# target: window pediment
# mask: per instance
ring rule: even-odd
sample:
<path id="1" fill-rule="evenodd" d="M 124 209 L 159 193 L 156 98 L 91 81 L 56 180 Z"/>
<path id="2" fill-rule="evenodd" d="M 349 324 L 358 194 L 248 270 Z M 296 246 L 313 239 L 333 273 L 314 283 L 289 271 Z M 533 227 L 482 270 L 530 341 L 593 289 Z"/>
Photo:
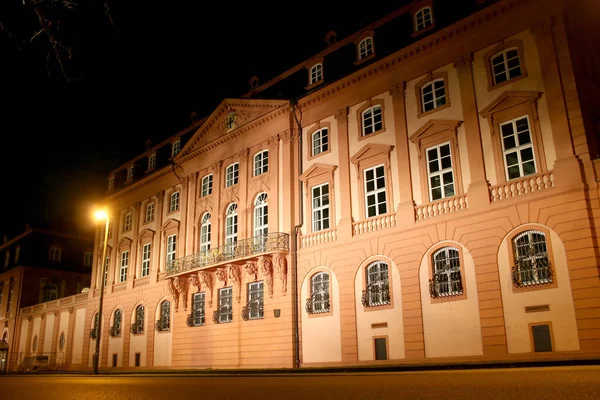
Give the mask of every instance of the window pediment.
<path id="1" fill-rule="evenodd" d="M 497 98 L 480 112 L 480 115 L 486 118 L 504 110 L 526 103 L 535 102 L 539 99 L 543 92 L 531 91 L 506 91 Z"/>
<path id="2" fill-rule="evenodd" d="M 141 232 L 139 236 L 139 240 L 142 241 L 149 239 L 152 240 L 153 236 L 154 238 L 155 231 L 151 229 L 147 228 Z"/>
<path id="3" fill-rule="evenodd" d="M 421 150 L 422 141 L 429 141 L 426 139 L 432 138 L 441 133 L 450 131 L 454 134 L 453 138 L 455 143 L 457 143 L 457 129 L 463 122 L 459 120 L 442 120 L 432 119 L 427 122 L 412 135 L 408 138 L 417 145 L 418 153 L 418 157 L 421 158 Z"/>
<path id="4" fill-rule="evenodd" d="M 131 246 L 132 240 L 126 237 L 122 237 L 118 244 L 119 249 L 121 249 L 126 248 Z"/>
<path id="5" fill-rule="evenodd" d="M 350 161 L 354 164 L 358 164 L 373 157 L 379 157 L 383 156 L 388 157 L 394 147 L 393 145 L 389 145 L 369 143 L 361 148 L 355 155 L 350 158 Z"/>
<path id="6" fill-rule="evenodd" d="M 338 166 L 327 164 L 319 163 L 315 163 L 302 174 L 299 178 L 301 181 L 305 182 L 320 176 L 325 175 L 333 176 L 334 173 Z"/>
<path id="7" fill-rule="evenodd" d="M 180 222 L 178 220 L 174 219 L 168 219 L 162 226 L 162 230 L 165 234 L 169 231 L 178 231 L 179 229 Z"/>

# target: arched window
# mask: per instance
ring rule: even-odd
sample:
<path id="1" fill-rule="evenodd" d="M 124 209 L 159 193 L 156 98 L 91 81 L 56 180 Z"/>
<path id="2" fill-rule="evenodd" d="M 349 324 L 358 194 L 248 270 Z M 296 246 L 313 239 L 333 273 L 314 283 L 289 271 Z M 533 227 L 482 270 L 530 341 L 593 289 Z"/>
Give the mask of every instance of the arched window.
<path id="1" fill-rule="evenodd" d="M 161 303 L 160 308 L 160 316 L 156 323 L 155 328 L 158 331 L 170 331 L 170 303 L 167 299 Z"/>
<path id="2" fill-rule="evenodd" d="M 378 306 L 390 304 L 391 300 L 390 295 L 388 268 L 388 264 L 382 261 L 375 261 L 366 268 L 366 288 L 363 292 L 362 297 L 362 302 L 363 306 L 368 307 Z"/>
<path id="3" fill-rule="evenodd" d="M 238 183 L 239 173 L 239 162 L 238 164 L 237 162 L 230 165 L 226 168 L 226 187 L 230 187 Z"/>
<path id="4" fill-rule="evenodd" d="M 45 287 L 44 292 L 44 302 L 56 300 L 58 297 L 58 287 L 53 284 L 49 284 Z"/>
<path id="5" fill-rule="evenodd" d="M 59 350 L 62 351 L 64 350 L 65 343 L 66 341 L 64 332 L 61 332 L 59 339 Z"/>
<path id="6" fill-rule="evenodd" d="M 92 327 L 90 331 L 90 338 L 95 340 L 98 336 L 99 324 L 99 314 L 100 313 L 96 312 L 93 318 Z"/>
<path id="7" fill-rule="evenodd" d="M 122 315 L 122 311 L 118 308 L 114 313 L 113 321 L 113 325 L 110 329 L 109 331 L 109 335 L 113 337 L 117 337 L 121 335 Z"/>
<path id="8" fill-rule="evenodd" d="M 212 193 L 213 175 L 211 174 L 204 177 L 203 177 L 202 181 L 201 196 L 204 197 L 211 195 Z"/>
<path id="9" fill-rule="evenodd" d="M 433 279 L 429 279 L 429 287 L 431 298 L 458 296 L 463 294 L 462 278 L 460 268 L 460 261 L 458 249 L 451 247 L 445 247 L 436 251 L 432 256 L 433 266 Z"/>
<path id="10" fill-rule="evenodd" d="M 263 192 L 259 194 L 256 198 L 254 205 L 254 243 L 257 251 L 264 251 L 266 246 L 267 241 L 268 227 L 268 213 L 267 194 Z"/>
<path id="11" fill-rule="evenodd" d="M 308 314 L 325 313 L 330 311 L 329 275 L 325 272 L 319 272 L 312 276 L 311 281 L 311 297 L 307 299 L 306 310 Z"/>
<path id="12" fill-rule="evenodd" d="M 318 82 L 323 79 L 323 67 L 321 63 L 317 64 L 315 64 L 310 70 L 310 79 L 309 83 L 312 84 Z"/>
<path id="13" fill-rule="evenodd" d="M 421 87 L 421 103 L 422 113 L 427 112 L 444 105 L 447 103 L 446 96 L 445 81 L 442 77 L 429 82 L 422 86 Z"/>
<path id="14" fill-rule="evenodd" d="M 415 30 L 418 31 L 432 24 L 432 11 L 430 7 L 425 7 L 416 12 L 415 17 Z"/>
<path id="15" fill-rule="evenodd" d="M 375 132 L 382 130 L 383 128 L 382 110 L 380 105 L 376 105 L 366 109 L 362 113 L 362 133 L 364 137 Z"/>
<path id="16" fill-rule="evenodd" d="M 146 209 L 145 222 L 150 222 L 154 220 L 154 212 L 155 206 L 154 202 L 151 202 L 147 204 Z"/>
<path id="17" fill-rule="evenodd" d="M 328 128 L 324 127 L 326 128 L 319 129 L 312 133 L 312 139 L 311 137 L 312 147 L 312 157 L 317 155 L 329 151 L 329 145 Z"/>
<path id="18" fill-rule="evenodd" d="M 235 250 L 235 244 L 237 241 L 237 222 L 238 218 L 237 211 L 237 203 L 231 203 L 228 207 L 226 212 L 225 231 L 225 239 L 226 247 L 225 252 L 232 255 Z"/>
<path id="19" fill-rule="evenodd" d="M 515 287 L 522 287 L 549 284 L 553 282 L 553 276 L 547 250 L 546 236 L 543 232 L 535 230 L 530 230 L 521 233 L 514 238 L 513 242 L 515 265 L 512 269 L 512 273 L 513 283 Z"/>
<path id="20" fill-rule="evenodd" d="M 372 54 L 373 54 L 373 38 L 369 37 L 364 39 L 359 43 L 359 59 L 362 59 Z"/>
<path id="21" fill-rule="evenodd" d="M 170 197 L 170 203 L 169 212 L 174 212 L 178 210 L 179 210 L 179 191 L 172 193 Z"/>
<path id="22" fill-rule="evenodd" d="M 268 150 L 263 150 L 255 155 L 254 158 L 254 176 L 257 176 L 265 173 L 268 172 Z"/>
<path id="23" fill-rule="evenodd" d="M 135 313 L 135 321 L 131 326 L 130 330 L 132 334 L 142 334 L 144 331 L 144 316 L 145 318 L 144 311 L 144 306 L 139 304 L 136 308 Z"/>
<path id="24" fill-rule="evenodd" d="M 201 221 L 200 240 L 200 252 L 205 252 L 210 250 L 211 232 L 211 214 L 207 211 L 202 217 Z"/>

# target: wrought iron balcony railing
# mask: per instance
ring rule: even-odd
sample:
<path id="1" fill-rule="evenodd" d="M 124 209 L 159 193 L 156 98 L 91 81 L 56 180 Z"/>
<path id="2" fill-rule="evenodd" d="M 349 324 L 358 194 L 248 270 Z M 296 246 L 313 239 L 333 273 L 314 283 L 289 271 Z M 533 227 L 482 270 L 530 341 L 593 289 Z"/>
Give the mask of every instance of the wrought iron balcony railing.
<path id="1" fill-rule="evenodd" d="M 389 283 L 386 281 L 382 282 L 375 282 L 367 286 L 366 290 L 363 290 L 361 300 L 363 307 L 375 307 L 390 304 L 390 296 Z"/>
<path id="2" fill-rule="evenodd" d="M 213 314 L 213 321 L 215 324 L 232 322 L 232 307 L 230 306 L 221 306 L 216 309 Z"/>
<path id="3" fill-rule="evenodd" d="M 330 311 L 330 307 L 329 294 L 327 293 L 314 293 L 311 297 L 306 299 L 306 304 L 305 309 L 308 314 L 313 314 L 326 313 Z"/>
<path id="4" fill-rule="evenodd" d="M 275 232 L 242 240 L 206 251 L 197 253 L 168 262 L 166 268 L 166 277 L 176 274 L 194 269 L 208 266 L 230 260 L 247 257 L 266 252 L 281 251 L 289 251 L 289 234 L 279 232 Z"/>
<path id="5" fill-rule="evenodd" d="M 187 326 L 190 327 L 197 326 L 201 326 L 205 324 L 205 314 L 204 310 L 196 310 L 189 314 L 188 315 L 186 321 Z"/>
<path id="6" fill-rule="evenodd" d="M 445 273 L 439 273 L 434 275 L 433 279 L 429 279 L 429 290 L 431 298 L 438 298 L 458 296 L 463 294 L 462 280 L 460 271 L 452 271 L 449 276 Z"/>
<path id="7" fill-rule="evenodd" d="M 533 258 L 524 258 L 515 260 L 515 266 L 512 267 L 512 279 L 514 287 L 518 288 L 543 285 L 551 284 L 553 281 L 553 274 L 549 259 L 546 257 Z"/>
<path id="8" fill-rule="evenodd" d="M 169 331 L 170 329 L 170 317 L 167 315 L 158 319 L 155 324 L 155 330 L 159 332 L 165 331 Z"/>
<path id="9" fill-rule="evenodd" d="M 143 321 L 137 321 L 131 325 L 130 332 L 133 334 L 142 334 L 144 330 L 143 327 Z"/>
<path id="10" fill-rule="evenodd" d="M 246 321 L 256 319 L 264 319 L 264 304 L 261 302 L 253 302 L 241 308 L 243 309 L 241 315 L 243 320 Z"/>
<path id="11" fill-rule="evenodd" d="M 109 335 L 112 337 L 117 337 L 121 335 L 121 328 L 120 324 L 118 324 L 111 327 L 110 327 L 109 331 Z"/>
<path id="12" fill-rule="evenodd" d="M 90 338 L 95 340 L 96 339 L 98 335 L 98 331 L 97 327 L 90 329 Z"/>

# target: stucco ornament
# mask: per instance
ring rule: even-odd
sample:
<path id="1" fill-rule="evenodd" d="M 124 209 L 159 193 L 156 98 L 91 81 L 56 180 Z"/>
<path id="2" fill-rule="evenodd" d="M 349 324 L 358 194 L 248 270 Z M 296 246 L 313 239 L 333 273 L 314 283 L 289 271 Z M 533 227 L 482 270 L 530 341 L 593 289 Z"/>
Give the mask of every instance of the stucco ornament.
<path id="1" fill-rule="evenodd" d="M 258 261 L 260 268 L 260 272 L 267 284 L 267 289 L 269 297 L 273 298 L 273 269 L 272 262 L 270 258 L 266 256 L 260 256 Z"/>
<path id="2" fill-rule="evenodd" d="M 245 265 L 245 270 L 247 275 L 250 282 L 255 282 L 258 278 L 258 269 L 257 262 L 253 261 L 248 261 Z"/>
<path id="3" fill-rule="evenodd" d="M 180 279 L 177 277 L 173 278 L 171 278 L 167 279 L 167 286 L 171 295 L 174 304 L 174 308 L 176 312 L 178 310 L 179 302 L 179 293 L 177 288 L 174 282 L 175 279 Z"/>
<path id="4" fill-rule="evenodd" d="M 281 282 L 281 290 L 283 295 L 285 295 L 287 290 L 287 260 L 284 254 L 274 254 L 274 267 Z"/>
<path id="5" fill-rule="evenodd" d="M 196 287 L 196 291 L 198 292 L 201 291 L 201 287 L 200 282 L 197 276 L 196 275 L 192 275 L 189 277 L 189 281 L 190 285 L 192 285 Z"/>
<path id="6" fill-rule="evenodd" d="M 198 274 L 198 280 L 201 286 L 199 289 L 200 291 L 204 286 L 204 291 L 208 293 L 209 298 L 208 300 L 208 304 L 211 308 L 212 306 L 212 279 L 211 274 L 205 271 L 199 271 Z"/>
<path id="7" fill-rule="evenodd" d="M 183 279 L 179 279 L 179 277 L 175 277 L 174 281 L 174 285 L 175 285 L 183 301 L 183 308 L 185 312 L 187 309 L 187 301 L 188 287 L 187 280 Z"/>
<path id="8" fill-rule="evenodd" d="M 215 275 L 217 280 L 222 282 L 222 287 L 227 287 L 228 285 L 228 277 L 227 270 L 224 266 L 223 268 L 219 268 L 215 271 Z"/>
<path id="9" fill-rule="evenodd" d="M 241 300 L 241 272 L 239 266 L 232 264 L 228 264 L 227 266 L 229 279 L 232 279 L 236 290 L 236 299 L 239 303 Z"/>

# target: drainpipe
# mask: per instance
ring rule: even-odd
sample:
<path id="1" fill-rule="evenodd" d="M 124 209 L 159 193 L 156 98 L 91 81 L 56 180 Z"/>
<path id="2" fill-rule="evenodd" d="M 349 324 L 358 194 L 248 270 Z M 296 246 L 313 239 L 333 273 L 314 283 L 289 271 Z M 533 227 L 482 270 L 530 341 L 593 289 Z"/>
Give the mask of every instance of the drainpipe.
<path id="1" fill-rule="evenodd" d="M 293 243 L 292 262 L 294 274 L 293 287 L 293 293 L 294 297 L 293 304 L 294 309 L 293 316 L 295 343 L 295 353 L 294 368 L 300 368 L 300 354 L 299 331 L 298 290 L 298 256 L 297 254 L 299 245 L 298 240 L 299 235 L 298 234 L 303 225 L 303 194 L 302 185 L 296 177 L 299 188 L 298 194 L 299 196 L 299 224 L 294 227 L 293 234 Z M 303 172 L 302 167 L 303 154 L 302 149 L 302 132 L 301 121 L 302 115 L 300 111 L 297 107 L 297 103 L 296 99 L 292 99 L 291 101 L 293 116 L 295 122 L 298 130 L 298 169 L 300 176 Z M 297 109 L 300 113 L 300 121 L 296 113 Z"/>

